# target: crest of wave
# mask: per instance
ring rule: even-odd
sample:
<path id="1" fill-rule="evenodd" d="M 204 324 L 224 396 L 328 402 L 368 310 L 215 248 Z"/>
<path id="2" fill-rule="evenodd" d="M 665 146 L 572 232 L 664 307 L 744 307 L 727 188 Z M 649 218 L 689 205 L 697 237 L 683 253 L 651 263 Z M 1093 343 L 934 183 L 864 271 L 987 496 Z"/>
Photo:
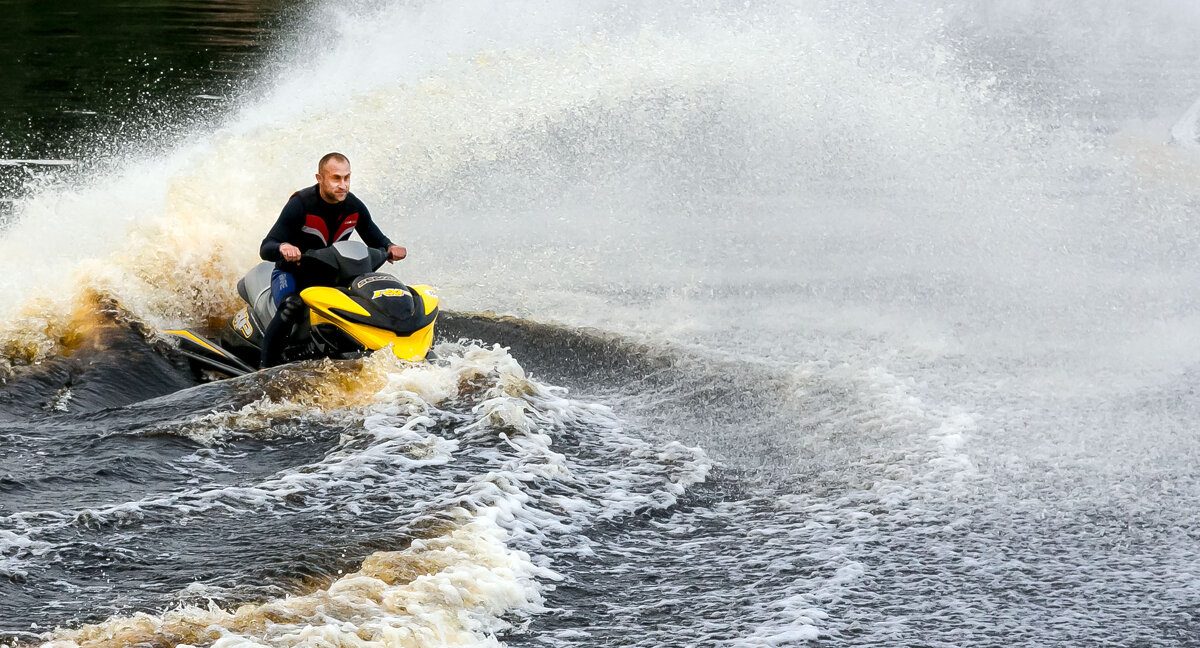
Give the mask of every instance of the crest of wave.
<path id="1" fill-rule="evenodd" d="M 208 645 L 217 648 L 268 646 L 500 646 L 494 635 L 511 625 L 503 616 L 540 611 L 541 598 L 534 580 L 546 570 L 534 566 L 527 555 L 505 547 L 506 532 L 492 519 L 496 512 L 483 509 L 469 514 L 459 509 L 454 522 L 440 536 L 414 541 L 406 550 L 376 553 L 365 559 L 358 571 L 343 576 L 323 590 L 260 604 L 248 604 L 230 612 L 210 604 L 207 608 L 188 606 L 158 615 L 139 614 L 56 634 L 43 648 L 98 648 L 165 642 L 178 646 Z"/>
<path id="2" fill-rule="evenodd" d="M 360 568 L 308 593 L 228 609 L 211 602 L 206 606 L 186 605 L 158 614 L 137 613 L 74 629 L 59 629 L 45 637 L 44 648 L 102 648 L 147 643 L 159 645 L 233 647 L 264 646 L 500 646 L 495 637 L 523 617 L 543 611 L 540 581 L 560 579 L 553 571 L 536 565 L 525 552 L 510 548 L 512 515 L 524 504 L 511 499 L 483 496 L 438 510 L 419 538 L 401 550 L 376 552 L 364 559 Z M 403 418 L 419 415 L 433 403 L 480 389 L 484 402 L 478 407 L 480 419 L 510 430 L 529 426 L 522 406 L 497 404 L 511 400 L 506 394 L 545 393 L 503 349 L 443 344 L 448 360 L 442 365 L 402 363 L 386 352 L 373 355 L 362 363 L 340 369 L 317 362 L 313 372 L 282 377 L 278 390 L 236 412 L 191 419 L 178 431 L 192 436 L 195 427 L 213 427 L 212 440 L 230 425 L 256 433 L 264 421 L 295 414 L 289 404 L 323 402 L 331 417 L 335 410 L 384 411 Z M 305 488 L 318 489 L 331 474 L 354 480 L 355 453 L 332 453 L 320 469 L 304 472 Z M 255 492 L 281 497 L 298 483 L 295 474 L 256 485 Z M 383 435 L 400 433 L 377 420 L 367 431 Z M 171 497 L 172 504 L 191 496 L 190 505 L 203 508 L 203 495 Z M 105 516 L 112 511 L 95 511 L 92 515 Z"/>
<path id="3" fill-rule="evenodd" d="M 633 145 L 651 158 L 631 161 L 678 183 L 670 167 L 732 159 L 732 164 L 782 157 L 775 180 L 794 182 L 797 172 L 816 178 L 833 162 L 875 174 L 915 176 L 980 133 L 979 109 L 989 98 L 988 86 L 938 72 L 954 67 L 950 54 L 934 48 L 917 52 L 911 64 L 894 65 L 889 55 L 864 48 L 793 10 L 749 22 L 715 12 L 663 30 L 644 23 L 613 34 L 542 30 L 556 37 L 524 43 L 453 43 L 454 50 L 430 50 L 417 66 L 394 37 L 413 19 L 412 10 L 402 7 L 371 15 L 383 21 L 361 30 L 366 17 L 348 13 L 329 53 L 291 66 L 271 91 L 250 99 L 215 132 L 200 134 L 173 152 L 143 155 L 80 186 L 52 188 L 17 204 L 18 221 L 0 239 L 0 261 L 9 271 L 0 291 L 0 344 L 8 361 L 36 361 L 71 348 L 73 334 L 96 310 L 111 306 L 152 329 L 213 322 L 234 310 L 236 279 L 256 261 L 256 246 L 289 194 L 310 181 L 314 159 L 328 150 L 342 150 L 354 161 L 356 192 L 368 199 L 386 232 L 399 232 L 396 214 L 408 198 L 473 184 L 472 167 L 497 162 L 531 181 L 514 189 L 536 200 L 545 169 L 562 164 L 564 154 L 591 159 L 602 169 L 621 169 L 632 163 L 619 152 Z M 438 222 L 438 233 L 423 254 L 442 284 L 474 285 L 476 268 L 461 269 L 439 246 L 452 247 L 456 238 L 472 236 L 471 223 Z M 286 79 L 331 78 L 332 90 L 313 99 L 310 86 Z M 726 130 L 752 124 L 726 141 L 695 140 L 697 133 Z M 569 142 L 553 144 L 561 124 L 584 124 Z"/>

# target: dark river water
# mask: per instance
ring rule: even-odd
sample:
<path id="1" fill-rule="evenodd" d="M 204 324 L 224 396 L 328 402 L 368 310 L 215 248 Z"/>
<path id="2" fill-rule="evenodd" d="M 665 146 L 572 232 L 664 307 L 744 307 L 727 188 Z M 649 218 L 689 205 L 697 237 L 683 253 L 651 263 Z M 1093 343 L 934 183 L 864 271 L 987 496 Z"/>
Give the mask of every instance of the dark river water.
<path id="1" fill-rule="evenodd" d="M 393 2 L 0 2 L 0 535 L 0 644 L 54 648 L 153 647 L 632 646 L 1200 646 L 1200 270 L 1199 11 L 1182 1 L 1005 4 L 972 0 L 628 3 L 619 1 Z M 389 273 L 439 292 L 436 360 L 408 364 L 383 351 L 359 360 L 297 363 L 220 382 L 193 371 L 162 331 L 221 324 L 240 307 L 236 286 L 289 195 L 311 183 L 317 158 L 336 149 L 353 160 L 353 187 L 383 231 L 410 251 Z"/>
<path id="2" fill-rule="evenodd" d="M 34 177 L 57 176 L 68 164 L 93 164 L 115 152 L 114 144 L 138 138 L 175 139 L 224 111 L 233 96 L 259 77 L 259 66 L 297 2 L 221 0 L 209 2 L 124 2 L 113 0 L 90 2 L 35 2 L 3 0 L 0 5 L 6 19 L 6 36 L 0 44 L 4 83 L 0 85 L 0 191 L 8 200 Z"/>

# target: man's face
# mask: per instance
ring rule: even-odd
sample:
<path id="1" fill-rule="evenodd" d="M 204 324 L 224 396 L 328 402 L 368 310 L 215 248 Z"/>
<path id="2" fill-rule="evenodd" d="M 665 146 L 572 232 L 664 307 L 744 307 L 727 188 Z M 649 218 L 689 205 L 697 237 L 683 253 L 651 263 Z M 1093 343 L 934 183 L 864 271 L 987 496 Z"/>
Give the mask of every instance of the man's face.
<path id="1" fill-rule="evenodd" d="M 349 191 L 349 184 L 351 171 L 349 163 L 330 158 L 316 177 L 318 181 L 320 194 L 325 201 L 331 203 L 337 203 L 343 201 Z"/>

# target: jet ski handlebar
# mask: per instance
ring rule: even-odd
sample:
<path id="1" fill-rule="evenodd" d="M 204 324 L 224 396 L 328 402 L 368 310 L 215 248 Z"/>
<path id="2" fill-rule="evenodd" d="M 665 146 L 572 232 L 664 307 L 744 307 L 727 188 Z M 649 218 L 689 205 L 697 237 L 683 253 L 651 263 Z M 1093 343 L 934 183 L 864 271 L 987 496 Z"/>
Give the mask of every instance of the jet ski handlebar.
<path id="1" fill-rule="evenodd" d="M 375 271 L 389 258 L 387 248 L 371 248 L 359 241 L 339 241 L 328 247 L 306 251 L 301 256 L 302 261 L 314 262 L 321 266 L 322 271 L 329 273 L 337 284 L 348 283 L 355 277 Z"/>

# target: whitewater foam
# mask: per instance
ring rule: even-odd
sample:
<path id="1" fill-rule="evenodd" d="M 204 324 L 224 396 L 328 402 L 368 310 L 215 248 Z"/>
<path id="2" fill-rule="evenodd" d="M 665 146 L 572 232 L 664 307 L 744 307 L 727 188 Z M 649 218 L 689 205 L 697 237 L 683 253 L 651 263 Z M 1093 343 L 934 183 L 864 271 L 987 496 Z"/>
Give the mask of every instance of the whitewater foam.
<path id="1" fill-rule="evenodd" d="M 19 561 L 45 562 L 47 555 L 69 555 L 76 547 L 39 539 L 94 534 L 104 537 L 110 559 L 134 560 L 138 551 L 121 545 L 161 525 L 184 526 L 263 515 L 284 519 L 379 519 L 416 536 L 408 550 L 371 553 L 358 571 L 311 592 L 234 609 L 220 601 L 239 598 L 239 590 L 196 585 L 178 593 L 179 600 L 209 599 L 206 606 L 189 603 L 164 614 L 120 615 L 102 623 L 45 636 L 50 646 L 119 644 L 165 638 L 183 644 L 243 645 L 319 641 L 441 641 L 448 645 L 491 645 L 520 618 L 542 613 L 542 592 L 563 578 L 553 567 L 562 557 L 592 554 L 588 528 L 647 511 L 665 510 L 706 477 L 711 465 L 701 451 L 672 442 L 658 447 L 629 435 L 609 408 L 570 400 L 564 390 L 533 381 L 504 349 L 468 343 L 439 344 L 437 363 L 406 364 L 383 352 L 360 362 L 320 363 L 288 370 L 295 375 L 272 383 L 276 391 L 234 411 L 210 413 L 158 424 L 151 435 L 177 434 L 203 444 L 203 448 L 176 461 L 185 475 L 234 478 L 233 484 L 192 485 L 136 500 L 78 510 L 22 512 L 1 519 L 6 526 L 25 525 L 24 546 L 43 543 L 38 551 L 7 552 Z M 291 418 L 302 419 L 307 430 L 327 425 L 339 430 L 335 444 L 313 461 L 257 478 L 241 479 L 229 468 L 239 439 L 284 439 Z M 604 457 L 598 464 L 577 454 L 586 445 L 586 456 Z M 243 543 L 254 537 L 245 527 Z"/>
<path id="2" fill-rule="evenodd" d="M 534 566 L 526 555 L 505 547 L 506 533 L 481 510 L 472 515 L 459 511 L 452 529 L 431 538 L 415 540 L 405 550 L 375 553 L 364 560 L 359 570 L 338 578 L 325 589 L 260 604 L 246 604 L 231 612 L 211 603 L 205 608 L 188 605 L 159 615 L 140 614 L 68 631 L 59 631 L 41 646 L 48 648 L 122 646 L 148 641 L 169 641 L 177 645 L 210 645 L 224 648 L 267 645 L 376 646 L 415 645 L 440 646 L 499 646 L 494 635 L 512 627 L 511 619 L 541 611 L 537 579 L 553 578 L 553 573 Z"/>

